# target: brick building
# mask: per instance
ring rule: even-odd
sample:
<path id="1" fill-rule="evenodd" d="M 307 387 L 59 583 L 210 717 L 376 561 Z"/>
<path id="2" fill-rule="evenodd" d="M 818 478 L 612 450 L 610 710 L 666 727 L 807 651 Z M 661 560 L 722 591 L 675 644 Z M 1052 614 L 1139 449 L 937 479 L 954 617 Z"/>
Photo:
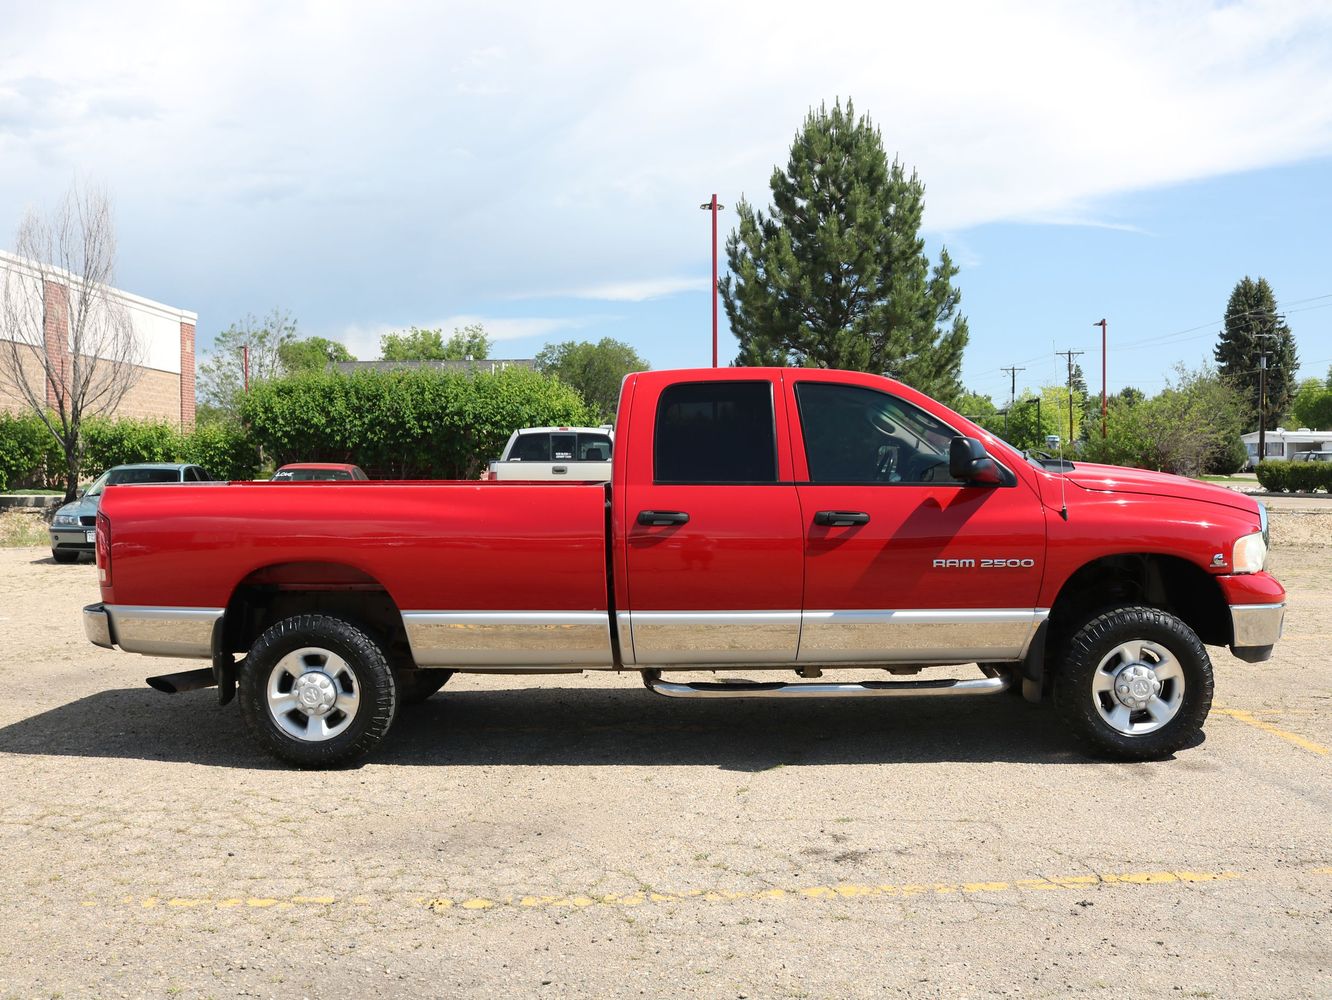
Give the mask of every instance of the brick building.
<path id="1" fill-rule="evenodd" d="M 127 314 L 141 358 L 136 381 L 111 416 L 168 421 L 184 429 L 193 428 L 195 417 L 195 336 L 197 314 L 112 288 L 108 297 Z M 0 251 L 0 289 L 7 284 L 12 293 L 30 298 L 27 307 L 33 316 L 40 310 L 43 344 L 31 344 L 32 360 L 26 373 L 29 386 L 38 387 L 43 383 L 43 364 L 37 351 L 44 351 L 56 371 L 66 371 L 72 342 L 69 323 L 70 287 L 48 268 L 43 274 L 22 258 Z M 17 386 L 6 384 L 0 373 L 0 411 L 25 411 L 28 405 Z M 23 342 L 22 333 L 4 328 L 4 317 L 0 313 L 0 339 Z M 45 389 L 49 404 L 55 402 L 49 384 Z"/>

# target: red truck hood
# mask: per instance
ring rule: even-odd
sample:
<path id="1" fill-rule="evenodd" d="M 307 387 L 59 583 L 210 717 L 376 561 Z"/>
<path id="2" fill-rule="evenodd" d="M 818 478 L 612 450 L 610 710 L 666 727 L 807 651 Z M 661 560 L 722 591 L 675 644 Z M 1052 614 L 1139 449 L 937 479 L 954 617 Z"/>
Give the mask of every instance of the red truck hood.
<path id="1" fill-rule="evenodd" d="M 1256 511 L 1256 501 L 1235 491 L 1222 487 L 1179 476 L 1123 467 L 1077 462 L 1073 471 L 1065 474 L 1068 480 L 1083 488 L 1096 491 L 1133 493 L 1161 496 L 1219 504 L 1248 512 Z"/>

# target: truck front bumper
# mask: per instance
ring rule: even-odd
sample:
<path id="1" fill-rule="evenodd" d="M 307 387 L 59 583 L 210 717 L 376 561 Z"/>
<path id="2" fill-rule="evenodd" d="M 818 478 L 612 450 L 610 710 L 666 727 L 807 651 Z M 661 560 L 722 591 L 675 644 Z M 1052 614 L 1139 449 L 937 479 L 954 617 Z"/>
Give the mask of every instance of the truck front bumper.
<path id="1" fill-rule="evenodd" d="M 1263 662 L 1270 658 L 1274 645 L 1281 638 L 1285 611 L 1285 603 L 1272 605 L 1231 605 L 1231 610 L 1233 642 L 1231 648 L 1233 654 L 1248 662 Z"/>

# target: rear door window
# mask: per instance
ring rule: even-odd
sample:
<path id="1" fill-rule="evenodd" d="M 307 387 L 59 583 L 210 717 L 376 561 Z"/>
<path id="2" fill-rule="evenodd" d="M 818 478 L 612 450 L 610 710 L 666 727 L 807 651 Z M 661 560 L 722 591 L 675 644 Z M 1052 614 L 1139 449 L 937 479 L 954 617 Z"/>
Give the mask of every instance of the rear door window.
<path id="1" fill-rule="evenodd" d="M 775 421 L 771 382 L 764 381 L 708 382 L 674 384 L 666 388 L 659 398 L 656 417 L 654 451 L 654 480 L 658 483 L 720 484 L 725 483 L 767 484 L 777 482 Z"/>

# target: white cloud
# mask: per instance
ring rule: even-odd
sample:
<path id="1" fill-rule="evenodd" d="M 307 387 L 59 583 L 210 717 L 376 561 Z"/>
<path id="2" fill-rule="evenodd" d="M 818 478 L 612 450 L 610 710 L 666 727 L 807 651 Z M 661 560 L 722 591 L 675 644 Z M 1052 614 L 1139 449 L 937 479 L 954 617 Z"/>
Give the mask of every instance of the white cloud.
<path id="1" fill-rule="evenodd" d="M 118 198 L 124 270 L 146 294 L 179 299 L 215 323 L 282 301 L 310 325 L 337 328 L 350 316 L 439 315 L 513 298 L 515 289 L 575 289 L 574 297 L 629 302 L 707 288 L 707 279 L 640 276 L 697 274 L 708 267 L 710 226 L 699 204 L 718 191 L 729 232 L 738 195 L 766 205 L 768 180 L 810 105 L 848 95 L 882 127 L 886 149 L 917 169 L 927 185 L 926 226 L 938 234 L 998 220 L 1096 220 L 1098 200 L 1120 193 L 1332 153 L 1332 6 L 1324 2 L 1053 2 L 842 5 L 834 17 L 811 19 L 808 5 L 791 2 L 649 5 L 603 2 L 410 5 L 86 3 L 10 6 L 0 42 L 0 235 L 11 229 L 24 205 L 49 203 L 76 172 L 105 182 Z"/>
<path id="2" fill-rule="evenodd" d="M 455 330 L 474 324 L 480 324 L 494 341 L 501 342 L 531 337 L 535 338 L 580 329 L 595 321 L 596 317 L 497 317 L 468 314 L 460 314 L 428 322 L 413 324 L 424 329 L 441 329 L 446 339 Z M 343 343 L 353 355 L 362 360 L 369 360 L 379 357 L 380 340 L 386 334 L 405 331 L 410 324 L 371 323 L 367 324 L 350 324 L 330 332 L 320 334 Z"/>
<path id="3" fill-rule="evenodd" d="M 661 277 L 636 280 L 625 280 L 570 290 L 522 294 L 514 297 L 523 299 L 542 298 L 566 298 L 618 302 L 642 302 L 686 292 L 705 291 L 711 288 L 711 277 Z"/>

